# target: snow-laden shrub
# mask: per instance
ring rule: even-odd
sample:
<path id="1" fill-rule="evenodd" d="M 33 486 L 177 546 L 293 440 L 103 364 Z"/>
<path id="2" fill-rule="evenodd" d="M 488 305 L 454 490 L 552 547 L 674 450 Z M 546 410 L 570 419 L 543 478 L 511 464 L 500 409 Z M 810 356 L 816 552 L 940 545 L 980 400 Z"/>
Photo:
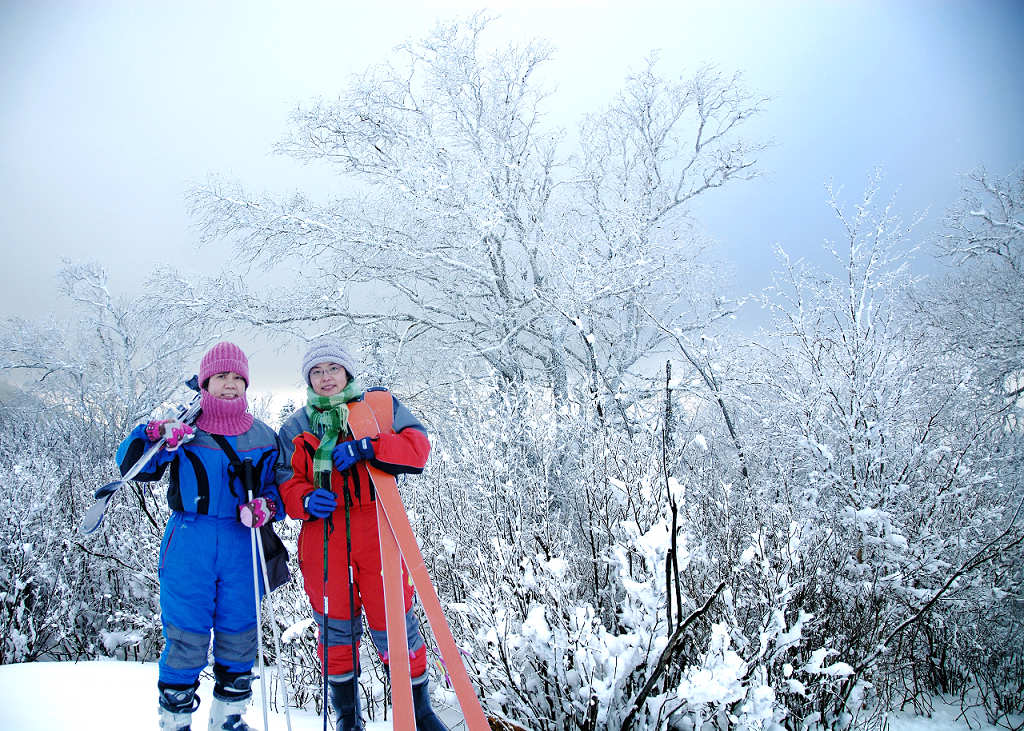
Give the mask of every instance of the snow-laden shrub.
<path id="1" fill-rule="evenodd" d="M 65 569 L 67 542 L 59 530 L 54 528 L 54 510 L 60 508 L 62 487 L 41 459 L 17 461 L 6 459 L 1 461 L 6 475 L 4 490 L 0 491 L 0 541 L 5 555 L 0 567 L 0 655 L 1 663 L 23 662 L 40 659 L 61 648 L 68 629 L 72 626 L 78 599 L 75 595 L 75 582 Z"/>
<path id="2" fill-rule="evenodd" d="M 722 713 L 740 718 L 749 727 L 766 727 L 785 715 L 763 673 L 748 673 L 746 661 L 730 651 L 725 666 L 718 623 L 728 616 L 718 576 L 706 573 L 708 560 L 691 561 L 694 543 L 702 557 L 717 553 L 717 536 L 697 535 L 675 517 L 673 506 L 689 499 L 682 483 L 664 477 L 663 453 L 655 429 L 607 430 L 581 406 L 557 407 L 542 390 L 513 393 L 498 388 L 476 392 L 452 403 L 441 430 L 435 429 L 435 448 L 421 497 L 414 489 L 409 497 L 431 505 L 417 509 L 426 556 L 441 593 L 452 598 L 451 620 L 457 637 L 470 649 L 469 663 L 490 712 L 535 729 L 659 728 Z M 706 677 L 722 678 L 722 666 L 734 672 L 728 693 L 714 694 Z M 473 440 L 459 438 L 472 426 Z M 785 641 L 799 643 L 799 630 Z"/>
<path id="3" fill-rule="evenodd" d="M 151 532 L 132 523 L 130 529 L 119 519 L 123 509 L 114 507 L 105 535 L 89 542 L 78 534 L 78 523 L 87 504 L 82 498 L 83 486 L 94 489 L 108 480 L 107 471 L 86 461 L 72 463 L 67 446 L 45 440 L 50 430 L 40 429 L 34 438 L 0 443 L 0 467 L 8 477 L 0 494 L 0 539 L 5 547 L 5 559 L 0 570 L 4 635 L 3 663 L 41 659 L 75 659 L 105 656 L 153 659 L 160 643 L 155 561 Z"/>
<path id="4" fill-rule="evenodd" d="M 803 723 L 831 727 L 877 722 L 880 714 L 930 693 L 951 691 L 965 683 L 967 668 L 977 664 L 978 644 L 963 641 L 977 621 L 1004 627 L 1015 623 L 1012 604 L 998 599 L 1020 592 L 1020 573 L 1004 569 L 1021 559 L 1022 527 L 1018 438 L 1003 427 L 1004 396 L 993 393 L 968 355 L 926 338 L 925 321 L 912 307 L 917 286 L 907 267 L 907 229 L 891 211 L 874 203 L 877 181 L 849 212 L 833 200 L 844 240 L 829 246 L 839 271 L 821 272 L 783 258 L 785 270 L 767 303 L 777 316 L 773 329 L 750 353 L 735 396 L 751 469 L 747 497 L 758 509 L 749 512 L 748 528 L 781 544 L 781 527 L 796 524 L 799 541 L 785 571 L 793 605 L 814 616 L 795 667 L 816 667 L 817 652 L 836 650 L 829 663 L 843 662 L 841 675 L 821 672 L 814 686 L 786 701 L 792 715 Z"/>

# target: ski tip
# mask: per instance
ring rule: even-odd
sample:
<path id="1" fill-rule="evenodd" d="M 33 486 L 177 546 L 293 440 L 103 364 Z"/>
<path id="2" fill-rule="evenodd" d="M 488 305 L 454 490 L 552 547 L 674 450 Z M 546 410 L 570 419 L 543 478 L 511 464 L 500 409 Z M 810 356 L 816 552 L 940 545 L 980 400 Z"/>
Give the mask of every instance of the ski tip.
<path id="1" fill-rule="evenodd" d="M 102 523 L 108 503 L 116 491 L 116 488 L 122 483 L 118 482 L 112 482 L 100 488 L 96 492 L 96 499 L 92 506 L 87 510 L 81 521 L 79 528 L 79 532 L 83 535 L 88 535 L 96 531 Z"/>
<path id="2" fill-rule="evenodd" d="M 79 527 L 79 533 L 82 535 L 89 535 L 95 532 L 102 522 L 102 515 L 97 518 L 91 515 L 91 510 L 83 519 Z"/>

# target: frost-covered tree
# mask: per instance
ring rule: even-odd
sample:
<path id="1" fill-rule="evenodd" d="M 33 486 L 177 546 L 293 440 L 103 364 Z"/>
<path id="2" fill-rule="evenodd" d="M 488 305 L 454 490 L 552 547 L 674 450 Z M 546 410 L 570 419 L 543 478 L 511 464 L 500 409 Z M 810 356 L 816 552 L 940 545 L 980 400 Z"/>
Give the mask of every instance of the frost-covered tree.
<path id="1" fill-rule="evenodd" d="M 663 603 L 665 558 L 670 542 L 670 524 L 664 520 L 664 483 L 657 461 L 651 461 L 656 418 L 632 436 L 621 430 L 604 428 L 586 399 L 560 416 L 579 437 L 569 448 L 578 458 L 571 505 L 548 490 L 550 472 L 558 470 L 562 431 L 552 413 L 560 408 L 543 388 L 504 391 L 499 380 L 453 396 L 444 419 L 450 428 L 437 435 L 428 482 L 411 486 L 406 499 L 420 522 L 426 556 L 435 580 L 451 598 L 454 630 L 473 648 L 468 660 L 489 711 L 536 729 L 616 728 L 658 664 L 665 648 L 661 636 L 669 632 Z M 672 714 L 673 694 L 645 693 L 638 703 L 643 710 L 637 728 L 656 727 Z M 667 652 L 669 677 L 678 677 L 679 647 Z M 471 442 L 458 437 L 469 430 L 477 436 Z M 496 399 L 484 396 L 489 389 L 500 395 Z"/>
<path id="2" fill-rule="evenodd" d="M 1019 574 L 1001 567 L 1020 560 L 1024 521 L 1018 508 L 1024 495 L 1014 439 L 997 438 L 998 413 L 976 401 L 973 380 L 977 373 L 972 361 L 930 339 L 911 305 L 915 283 L 907 267 L 910 228 L 902 224 L 890 206 L 878 206 L 876 180 L 853 210 L 832 203 L 843 231 L 842 244 L 829 247 L 837 263 L 835 272 L 816 272 L 800 262 L 789 262 L 770 302 L 779 318 L 749 380 L 744 432 L 754 456 L 754 513 L 748 513 L 746 530 L 757 537 L 745 559 L 762 562 L 776 580 L 765 584 L 766 605 L 783 616 L 805 611 L 804 644 L 781 663 L 765 666 L 796 719 L 832 726 L 940 688 L 937 674 L 966 666 L 948 632 L 971 627 L 961 608 L 980 605 L 1015 626 L 1013 603 L 998 599 L 1020 591 Z M 741 627 L 764 622 L 763 607 L 736 607 Z M 936 662 L 938 645 L 951 656 Z"/>
<path id="3" fill-rule="evenodd" d="M 982 170 L 971 174 L 963 198 L 946 216 L 947 232 L 937 244 L 938 252 L 955 267 L 944 280 L 936 284 L 924 299 L 922 308 L 928 315 L 932 333 L 970 360 L 979 371 L 980 380 L 992 389 L 994 398 L 1001 399 L 1019 424 L 1018 402 L 1024 394 L 1024 326 L 1020 314 L 1024 308 L 1024 173 L 1024 169 L 1001 180 Z"/>
<path id="4" fill-rule="evenodd" d="M 561 132 L 547 124 L 550 101 L 539 77 L 552 50 L 538 42 L 489 51 L 485 41 L 488 20 L 479 14 L 466 22 L 442 25 L 421 41 L 401 45 L 390 63 L 372 68 L 348 85 L 335 100 L 314 102 L 295 111 L 292 132 L 279 148 L 285 155 L 335 166 L 347 195 L 317 204 L 304 196 L 256 198 L 231 185 L 215 183 L 194 192 L 193 200 L 206 240 L 232 239 L 245 257 L 271 268 L 288 263 L 303 274 L 278 297 L 257 297 L 224 280 L 197 294 L 190 307 L 212 307 L 247 322 L 276 328 L 355 329 L 359 338 L 382 346 L 433 383 L 494 371 L 508 384 L 539 383 L 565 399 L 571 380 L 585 380 L 608 407 L 622 380 L 663 336 L 640 312 L 640 306 L 699 328 L 723 310 L 708 282 L 701 250 L 684 214 L 693 198 L 753 173 L 757 146 L 738 138 L 743 123 L 758 112 L 762 101 L 750 98 L 737 79 L 707 69 L 680 83 L 657 77 L 652 66 L 633 76 L 607 109 L 586 119 L 578 151 L 569 155 Z"/>
<path id="5" fill-rule="evenodd" d="M 574 229 L 582 233 L 584 248 L 572 270 L 576 279 L 568 282 L 570 291 L 580 291 L 579 300 L 572 303 L 587 343 L 591 378 L 614 394 L 621 384 L 619 379 L 666 340 L 666 327 L 697 333 L 733 310 L 721 297 L 708 248 L 687 217 L 689 202 L 711 190 L 756 174 L 755 159 L 763 145 L 750 143 L 738 136 L 739 127 L 759 112 L 762 100 L 752 99 L 743 88 L 738 74 L 728 79 L 712 68 L 704 68 L 685 81 L 673 82 L 657 75 L 655 58 L 644 71 L 631 75 L 612 103 L 601 112 L 588 116 L 581 128 L 581 151 L 575 163 L 578 179 L 570 206 Z"/>
<path id="6" fill-rule="evenodd" d="M 78 451 L 96 442 L 105 447 L 181 388 L 185 362 L 210 337 L 196 322 L 168 322 L 166 302 L 146 295 L 132 299 L 114 296 L 109 290 L 106 272 L 97 265 L 65 262 L 59 273 L 60 293 L 72 301 L 72 316 L 40 323 L 9 317 L 0 333 L 0 370 L 22 376 L 28 390 L 39 398 L 54 415 L 74 417 L 54 420 L 55 439 L 72 437 L 60 429 L 73 425 L 86 427 L 74 436 Z"/>
<path id="7" fill-rule="evenodd" d="M 160 645 L 155 558 L 164 520 L 162 502 L 141 486 L 134 486 L 110 508 L 104 532 L 86 539 L 78 534 L 78 524 L 94 490 L 117 474 L 111 455 L 129 428 L 178 394 L 185 372 L 184 363 L 210 335 L 196 326 L 169 327 L 161 303 L 146 297 L 120 298 L 109 291 L 105 272 L 96 265 L 66 263 L 59 273 L 61 292 L 73 301 L 68 319 L 33 322 L 11 317 L 0 328 L 0 372 L 17 375 L 25 395 L 6 397 L 0 409 L 0 468 L 8 477 L 0 491 L 0 542 L 13 548 L 0 573 L 0 622 L 5 640 L 0 653 L 0 662 L 106 655 L 152 657 Z"/>
<path id="8" fill-rule="evenodd" d="M 1020 314 L 1024 305 L 1024 169 L 1020 169 L 1003 179 L 980 169 L 969 176 L 962 200 L 947 213 L 945 234 L 937 244 L 938 251 L 951 266 L 949 273 L 925 289 L 918 297 L 922 323 L 939 347 L 972 376 L 963 384 L 971 402 L 967 409 L 979 425 L 978 439 L 985 442 L 990 451 L 985 465 L 994 489 L 1001 490 L 1008 507 L 1020 498 L 1022 377 L 1024 360 L 1024 328 Z M 1024 588 L 1019 551 L 992 552 L 987 555 L 985 588 L 957 604 L 957 621 L 934 632 L 932 641 L 947 648 L 951 658 L 934 671 L 937 685 L 947 692 L 961 692 L 966 702 L 982 704 L 991 722 L 1009 726 L 1009 718 L 1024 709 L 1024 675 L 1017 660 L 1024 651 L 1019 640 L 1024 622 L 1020 599 Z M 1006 535 L 1006 540 L 1020 536 L 1019 529 Z"/>

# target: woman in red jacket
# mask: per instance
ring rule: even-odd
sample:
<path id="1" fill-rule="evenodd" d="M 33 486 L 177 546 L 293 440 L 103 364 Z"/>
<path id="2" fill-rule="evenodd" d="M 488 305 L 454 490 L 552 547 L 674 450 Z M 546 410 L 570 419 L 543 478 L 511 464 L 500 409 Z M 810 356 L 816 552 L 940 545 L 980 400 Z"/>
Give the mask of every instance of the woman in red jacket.
<path id="1" fill-rule="evenodd" d="M 328 576 L 327 595 L 328 680 L 339 731 L 362 728 L 357 689 L 358 664 L 353 657 L 362 633 L 362 610 L 366 613 L 371 638 L 383 661 L 388 664 L 384 598 L 375 496 L 366 463 L 393 474 L 421 473 L 431 448 L 425 429 L 406 407 L 384 389 L 372 389 L 368 398 L 353 376 L 358 371 L 353 357 L 336 340 L 324 339 L 313 343 L 303 359 L 302 372 L 307 385 L 307 404 L 292 415 L 279 430 L 282 453 L 278 482 L 288 516 L 304 520 L 298 542 L 298 555 L 304 586 L 320 630 L 319 654 L 324 659 L 324 531 L 327 531 Z M 447 731 L 430 706 L 426 664 L 426 649 L 412 605 L 413 590 L 403 563 L 405 618 L 417 729 L 428 731 Z M 373 410 L 378 423 L 392 424 L 374 437 L 354 440 L 348 424 L 350 410 Z M 390 409 L 389 415 L 375 412 L 383 408 Z M 349 570 L 353 579 L 350 593 Z"/>

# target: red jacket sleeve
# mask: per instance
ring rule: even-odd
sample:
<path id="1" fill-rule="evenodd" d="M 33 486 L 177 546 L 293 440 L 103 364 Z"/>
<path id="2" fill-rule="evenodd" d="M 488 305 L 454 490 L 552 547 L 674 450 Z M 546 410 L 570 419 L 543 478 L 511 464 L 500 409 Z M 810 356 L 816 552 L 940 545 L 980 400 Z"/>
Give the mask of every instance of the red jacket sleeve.
<path id="1" fill-rule="evenodd" d="M 397 433 L 387 433 L 379 435 L 374 442 L 374 458 L 370 461 L 375 467 L 392 474 L 418 474 L 422 472 L 426 464 L 430 449 L 430 443 L 425 433 L 413 427 L 408 427 Z"/>

